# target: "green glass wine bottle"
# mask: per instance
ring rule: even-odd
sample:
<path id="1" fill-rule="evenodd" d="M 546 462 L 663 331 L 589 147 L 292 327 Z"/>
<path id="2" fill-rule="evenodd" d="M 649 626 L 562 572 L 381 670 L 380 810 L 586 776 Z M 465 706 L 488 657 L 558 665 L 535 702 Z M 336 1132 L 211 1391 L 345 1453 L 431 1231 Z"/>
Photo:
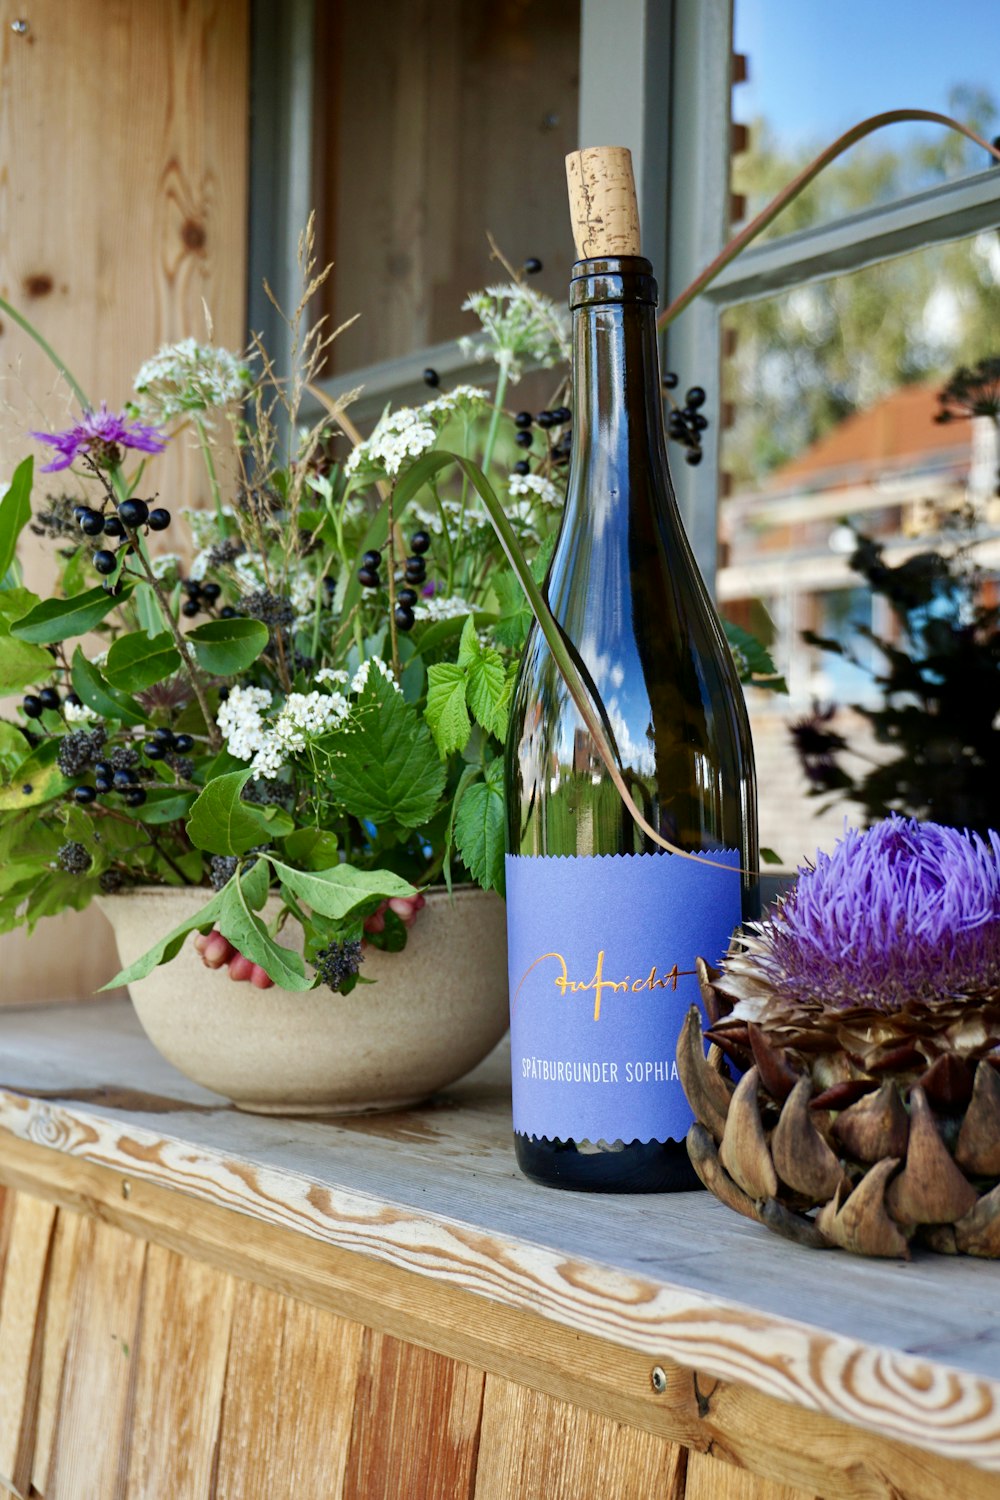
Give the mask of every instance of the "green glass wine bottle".
<path id="1" fill-rule="evenodd" d="M 507 887 L 515 1144 L 518 1164 L 529 1177 L 552 1186 L 614 1192 L 670 1191 L 697 1186 L 683 1143 L 691 1117 L 675 1067 L 675 1045 L 687 1007 L 699 998 L 694 960 L 718 961 L 735 927 L 755 913 L 757 853 L 755 776 L 746 707 L 733 659 L 684 532 L 668 470 L 656 338 L 656 288 L 650 263 L 640 256 L 630 158 L 624 148 L 594 148 L 567 159 L 578 251 L 570 286 L 573 332 L 573 437 L 565 515 L 544 588 L 549 606 L 596 705 L 619 769 L 644 820 L 676 849 L 704 856 L 701 860 L 666 851 L 638 827 L 620 797 L 537 626 L 528 637 L 515 693 L 506 761 L 508 824 Z"/>

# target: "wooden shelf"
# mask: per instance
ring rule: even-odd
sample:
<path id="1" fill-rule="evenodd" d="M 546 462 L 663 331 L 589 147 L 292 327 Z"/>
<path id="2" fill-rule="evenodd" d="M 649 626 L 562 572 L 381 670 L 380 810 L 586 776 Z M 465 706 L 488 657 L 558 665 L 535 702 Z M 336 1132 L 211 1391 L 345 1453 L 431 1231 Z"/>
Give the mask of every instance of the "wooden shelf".
<path id="1" fill-rule="evenodd" d="M 870 1262 L 798 1249 L 731 1214 L 706 1194 L 624 1197 L 553 1192 L 527 1182 L 516 1170 L 510 1138 L 508 1060 L 503 1047 L 469 1077 L 426 1106 L 396 1115 L 324 1120 L 251 1117 L 187 1081 L 153 1052 L 127 1003 L 117 1002 L 0 1015 L 0 1179 L 21 1194 L 95 1217 L 145 1241 L 494 1375 L 547 1399 L 565 1402 L 822 1495 L 992 1495 L 1000 1484 L 1000 1270 L 989 1263 L 919 1254 L 908 1264 Z M 0 1308 L 0 1389 L 3 1384 L 4 1303 Z"/>

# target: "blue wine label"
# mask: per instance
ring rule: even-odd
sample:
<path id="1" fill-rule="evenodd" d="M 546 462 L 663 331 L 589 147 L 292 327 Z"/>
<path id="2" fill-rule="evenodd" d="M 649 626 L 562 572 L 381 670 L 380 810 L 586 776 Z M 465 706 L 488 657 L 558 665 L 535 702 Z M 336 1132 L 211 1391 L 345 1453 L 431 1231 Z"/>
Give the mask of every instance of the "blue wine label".
<path id="1" fill-rule="evenodd" d="M 555 857 L 507 856 L 506 869 L 514 1130 L 537 1138 L 615 1142 L 683 1140 L 693 1119 L 679 1079 L 675 1059 L 679 1031 L 691 1002 L 700 1002 L 695 959 L 718 963 L 742 917 L 738 851 L 706 854 L 708 863 L 666 854 Z"/>

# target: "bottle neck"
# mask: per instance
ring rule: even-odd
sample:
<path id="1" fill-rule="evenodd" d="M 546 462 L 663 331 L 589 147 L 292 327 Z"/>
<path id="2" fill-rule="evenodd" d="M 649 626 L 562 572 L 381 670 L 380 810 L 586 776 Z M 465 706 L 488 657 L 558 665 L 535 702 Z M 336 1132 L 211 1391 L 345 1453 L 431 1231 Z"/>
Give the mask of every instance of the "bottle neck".
<path id="1" fill-rule="evenodd" d="M 626 512 L 637 503 L 665 513 L 674 507 L 664 439 L 656 326 L 655 286 L 650 275 L 635 270 L 625 274 L 595 274 L 575 278 L 570 290 L 573 309 L 573 379 L 574 421 L 566 520 L 580 520 L 600 530 L 602 519 Z M 626 262 L 582 262 L 579 267 L 622 265 Z M 648 267 L 648 263 L 637 260 L 632 265 Z"/>

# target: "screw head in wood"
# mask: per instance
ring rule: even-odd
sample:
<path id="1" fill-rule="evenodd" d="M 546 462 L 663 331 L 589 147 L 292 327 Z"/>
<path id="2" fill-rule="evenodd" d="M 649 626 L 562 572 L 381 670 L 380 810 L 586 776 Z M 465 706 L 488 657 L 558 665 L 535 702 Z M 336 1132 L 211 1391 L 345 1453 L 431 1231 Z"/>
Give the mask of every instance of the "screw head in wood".
<path id="1" fill-rule="evenodd" d="M 131 1184 L 128 1180 L 124 1180 L 121 1185 L 121 1194 L 124 1199 L 130 1199 L 132 1189 Z"/>
<path id="2" fill-rule="evenodd" d="M 11 31 L 17 35 L 24 36 L 28 34 L 30 30 L 30 24 L 25 18 L 16 18 L 10 24 Z"/>
<path id="3" fill-rule="evenodd" d="M 650 1380 L 653 1390 L 658 1394 L 662 1394 L 666 1391 L 667 1385 L 667 1378 L 666 1373 L 662 1367 L 658 1365 L 652 1368 L 650 1376 Z"/>

